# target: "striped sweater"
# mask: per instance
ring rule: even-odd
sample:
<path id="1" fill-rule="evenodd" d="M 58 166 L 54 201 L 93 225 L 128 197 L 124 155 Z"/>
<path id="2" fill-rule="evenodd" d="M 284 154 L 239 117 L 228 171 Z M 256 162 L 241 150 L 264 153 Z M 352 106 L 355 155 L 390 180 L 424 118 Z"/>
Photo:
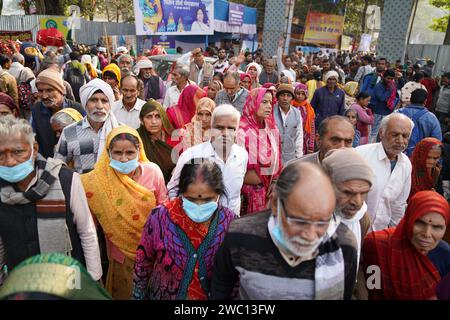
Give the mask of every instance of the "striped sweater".
<path id="1" fill-rule="evenodd" d="M 212 281 L 210 299 L 231 299 L 234 286 L 239 281 L 239 299 L 268 300 L 281 300 L 288 299 L 303 300 L 324 299 L 328 296 L 332 300 L 336 295 L 335 288 L 329 286 L 330 294 L 321 292 L 321 297 L 317 297 L 316 268 L 325 268 L 338 269 L 339 265 L 323 265 L 324 257 L 331 256 L 336 252 L 342 252 L 344 269 L 343 282 L 343 291 L 339 295 L 344 299 L 351 299 L 352 292 L 355 284 L 357 265 L 357 256 L 356 241 L 352 233 L 345 225 L 341 223 L 333 236 L 319 247 L 319 255 L 314 259 L 302 262 L 297 267 L 291 267 L 283 258 L 272 240 L 268 230 L 267 224 L 271 211 L 267 211 L 233 221 L 223 243 L 216 256 L 214 275 Z"/>

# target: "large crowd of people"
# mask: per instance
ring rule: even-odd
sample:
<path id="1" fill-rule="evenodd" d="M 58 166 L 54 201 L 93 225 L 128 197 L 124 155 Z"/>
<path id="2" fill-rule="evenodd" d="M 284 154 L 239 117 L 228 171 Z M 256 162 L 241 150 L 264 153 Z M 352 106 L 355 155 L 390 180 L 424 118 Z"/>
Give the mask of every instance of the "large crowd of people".
<path id="1" fill-rule="evenodd" d="M 283 53 L 284 41 L 280 40 L 276 56 L 268 56 L 260 49 L 235 55 L 227 48 L 197 48 L 178 57 L 167 77 L 160 78 L 147 55 L 133 56 L 122 46 L 112 56 L 106 48 L 97 46 L 82 54 L 77 47 L 45 48 L 27 42 L 0 57 L 0 299 L 134 299 L 143 300 L 270 299 L 355 299 L 359 300 L 450 299 L 450 126 L 450 72 L 434 77 L 432 60 L 421 66 L 410 62 L 390 61 L 373 53 L 327 52 L 307 54 L 298 50 L 289 54 Z M 82 289 L 67 286 L 71 270 L 76 270 Z"/>

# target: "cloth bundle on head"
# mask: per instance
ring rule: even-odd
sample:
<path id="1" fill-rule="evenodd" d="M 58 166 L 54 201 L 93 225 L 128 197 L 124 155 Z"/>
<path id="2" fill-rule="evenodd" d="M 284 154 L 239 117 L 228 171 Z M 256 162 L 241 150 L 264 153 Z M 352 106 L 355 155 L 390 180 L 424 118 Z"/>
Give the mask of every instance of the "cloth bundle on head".
<path id="1" fill-rule="evenodd" d="M 351 97 L 355 97 L 355 95 L 357 91 L 359 83 L 354 81 L 349 81 L 351 82 L 348 82 L 344 85 L 344 89 L 345 93 L 349 95 Z"/>
<path id="2" fill-rule="evenodd" d="M 339 76 L 337 72 L 332 70 L 330 71 L 328 71 L 324 76 L 324 80 L 326 83 L 328 79 L 333 77 L 337 80 L 339 80 Z"/>
<path id="3" fill-rule="evenodd" d="M 367 161 L 356 151 L 352 148 L 341 148 L 339 149 L 330 150 L 325 156 L 322 162 L 322 166 L 329 174 L 334 183 L 338 183 L 353 180 L 363 180 L 368 182 L 372 187 L 373 181 L 374 173 Z"/>
<path id="4" fill-rule="evenodd" d="M 415 222 L 428 213 L 436 213 L 443 217 L 447 226 L 450 219 L 450 207 L 446 199 L 435 191 L 420 191 L 410 198 L 404 217 L 396 227 L 370 233 L 365 238 L 363 246 L 363 270 L 372 265 L 380 266 L 382 279 L 381 290 L 369 290 L 369 299 L 401 300 L 426 300 L 436 297 L 436 286 L 440 279 L 440 273 L 429 258 L 414 247 L 411 242 Z"/>
<path id="5" fill-rule="evenodd" d="M 106 53 L 106 51 L 107 51 L 105 47 L 98 47 L 97 51 L 98 49 L 98 52 Z"/>
<path id="6" fill-rule="evenodd" d="M 246 71 L 244 72 L 248 73 L 249 69 L 252 67 L 254 67 L 256 69 L 257 73 L 257 77 L 259 77 L 262 71 L 262 69 L 260 65 L 254 62 L 247 64 Z"/>
<path id="7" fill-rule="evenodd" d="M 100 79 L 94 79 L 84 85 L 80 89 L 80 98 L 82 106 L 86 109 L 86 105 L 91 96 L 96 92 L 100 90 L 102 92 L 107 96 L 109 103 L 111 109 L 114 102 L 114 94 L 112 89 L 110 85 Z M 110 109 L 109 115 L 106 120 L 102 128 L 101 133 L 99 139 L 99 146 L 97 156 L 97 162 L 100 157 L 105 145 L 107 136 L 111 130 L 119 126 L 119 123 Z"/>
<path id="8" fill-rule="evenodd" d="M 66 94 L 66 90 L 65 88 L 63 79 L 60 72 L 58 68 L 56 67 L 51 66 L 43 71 L 39 73 L 39 74 L 36 79 L 36 86 L 40 83 L 49 85 L 50 86 L 54 88 L 60 92 L 64 95 Z"/>
<path id="9" fill-rule="evenodd" d="M 0 92 L 0 104 L 2 104 L 6 105 L 13 113 L 15 109 L 18 117 L 19 113 L 20 115 L 20 110 L 12 98 L 8 95 L 4 93 Z"/>
<path id="10" fill-rule="evenodd" d="M 137 77 L 139 74 L 141 69 L 149 68 L 153 68 L 153 64 L 152 63 L 149 59 L 145 57 L 145 58 L 139 60 L 134 67 L 134 73 Z"/>

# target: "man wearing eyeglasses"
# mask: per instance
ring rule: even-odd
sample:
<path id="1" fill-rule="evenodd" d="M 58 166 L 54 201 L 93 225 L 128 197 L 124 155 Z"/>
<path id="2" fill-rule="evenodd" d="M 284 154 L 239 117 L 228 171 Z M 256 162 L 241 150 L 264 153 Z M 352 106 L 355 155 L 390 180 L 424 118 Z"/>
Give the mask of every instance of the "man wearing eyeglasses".
<path id="1" fill-rule="evenodd" d="M 274 189 L 271 209 L 233 221 L 221 247 L 216 256 L 210 295 L 211 299 L 231 299 L 234 286 L 239 280 L 239 299 L 272 300 L 276 299 L 313 300 L 327 300 L 350 299 L 355 284 L 357 260 L 356 241 L 352 233 L 345 224 L 340 224 L 340 218 L 333 215 L 336 199 L 330 178 L 317 164 L 306 162 L 293 162 L 283 169 Z"/>

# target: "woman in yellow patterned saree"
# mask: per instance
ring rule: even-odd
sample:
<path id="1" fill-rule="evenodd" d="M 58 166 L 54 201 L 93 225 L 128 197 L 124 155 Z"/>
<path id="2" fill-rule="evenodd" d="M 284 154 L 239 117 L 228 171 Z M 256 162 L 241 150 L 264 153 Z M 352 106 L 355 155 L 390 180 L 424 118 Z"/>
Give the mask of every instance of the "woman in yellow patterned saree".
<path id="1" fill-rule="evenodd" d="M 91 212 L 100 225 L 104 232 L 107 245 L 107 252 L 109 264 L 106 282 L 106 288 L 111 294 L 114 299 L 127 299 L 131 298 L 133 269 L 136 251 L 145 222 L 152 209 L 167 199 L 167 192 L 162 172 L 156 164 L 149 162 L 145 154 L 142 141 L 137 131 L 127 126 L 120 126 L 111 131 L 107 139 L 105 149 L 93 171 L 81 176 Z"/>

